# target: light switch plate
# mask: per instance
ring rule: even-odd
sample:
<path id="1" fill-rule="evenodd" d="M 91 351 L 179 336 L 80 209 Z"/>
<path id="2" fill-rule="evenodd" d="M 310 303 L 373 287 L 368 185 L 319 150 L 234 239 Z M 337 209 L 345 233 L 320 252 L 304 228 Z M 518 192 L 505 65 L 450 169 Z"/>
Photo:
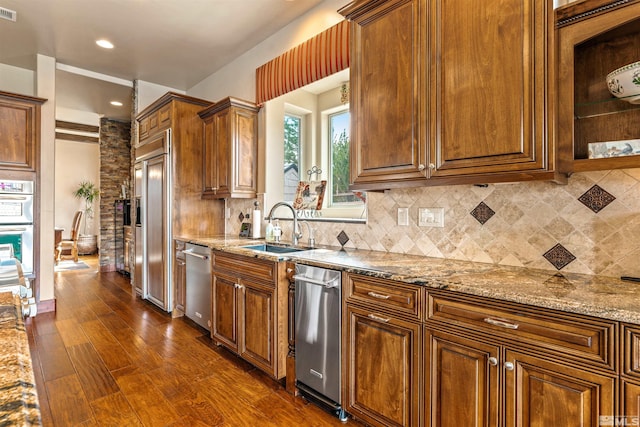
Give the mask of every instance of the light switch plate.
<path id="1" fill-rule="evenodd" d="M 397 217 L 397 224 L 400 226 L 408 226 L 409 224 L 409 209 L 407 208 L 398 208 Z"/>
<path id="2" fill-rule="evenodd" d="M 418 208 L 418 225 L 422 227 L 444 227 L 444 208 L 440 207 L 431 207 L 427 208 Z"/>

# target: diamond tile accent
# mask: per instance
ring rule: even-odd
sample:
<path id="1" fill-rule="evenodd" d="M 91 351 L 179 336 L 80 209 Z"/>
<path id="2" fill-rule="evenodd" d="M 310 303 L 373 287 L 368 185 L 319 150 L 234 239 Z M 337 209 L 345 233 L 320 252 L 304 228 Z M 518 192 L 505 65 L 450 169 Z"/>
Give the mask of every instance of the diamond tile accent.
<path id="1" fill-rule="evenodd" d="M 337 239 L 341 245 L 342 246 L 343 246 L 349 241 L 349 237 L 345 232 L 344 230 L 338 234 Z"/>
<path id="2" fill-rule="evenodd" d="M 552 248 L 542 256 L 548 261 L 558 270 L 560 270 L 567 265 L 577 258 L 568 250 L 565 247 L 558 243 Z"/>
<path id="3" fill-rule="evenodd" d="M 245 218 L 244 214 L 241 211 L 240 214 L 238 216 L 239 221 L 242 222 Z"/>
<path id="4" fill-rule="evenodd" d="M 615 197 L 606 191 L 596 184 L 578 198 L 578 200 L 593 211 L 593 212 L 597 213 L 603 209 L 616 199 Z"/>
<path id="5" fill-rule="evenodd" d="M 495 213 L 490 207 L 483 202 L 480 202 L 470 213 L 479 223 L 484 225 Z"/>

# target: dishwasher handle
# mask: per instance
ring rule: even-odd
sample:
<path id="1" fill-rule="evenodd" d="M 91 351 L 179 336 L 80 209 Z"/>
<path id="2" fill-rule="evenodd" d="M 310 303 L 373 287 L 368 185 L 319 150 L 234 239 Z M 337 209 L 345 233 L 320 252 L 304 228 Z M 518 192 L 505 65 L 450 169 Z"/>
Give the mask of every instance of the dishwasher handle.
<path id="1" fill-rule="evenodd" d="M 194 252 L 193 253 L 193 249 L 187 249 L 182 251 L 185 255 L 187 255 L 191 256 L 204 260 L 208 260 L 210 256 L 201 254 Z"/>
<path id="2" fill-rule="evenodd" d="M 295 280 L 299 280 L 303 282 L 318 285 L 324 286 L 326 288 L 334 288 L 339 287 L 339 281 L 340 277 L 339 276 L 335 278 L 331 279 L 327 281 L 315 279 L 300 275 L 294 275 L 293 278 Z"/>

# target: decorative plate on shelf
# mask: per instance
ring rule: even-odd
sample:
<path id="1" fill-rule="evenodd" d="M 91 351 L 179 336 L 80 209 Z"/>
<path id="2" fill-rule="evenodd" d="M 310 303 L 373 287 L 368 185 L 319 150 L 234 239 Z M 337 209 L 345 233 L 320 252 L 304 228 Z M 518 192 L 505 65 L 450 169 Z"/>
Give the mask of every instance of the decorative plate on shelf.
<path id="1" fill-rule="evenodd" d="M 614 96 L 633 104 L 640 104 L 640 61 L 623 66 L 615 70 L 607 75 L 607 85 L 610 91 Z"/>
<path id="2" fill-rule="evenodd" d="M 321 210 L 323 202 L 326 185 L 326 180 L 320 181 L 300 181 L 298 185 L 296 195 L 293 204 L 293 208 L 296 210 Z"/>
<path id="3" fill-rule="evenodd" d="M 640 155 L 640 139 L 633 140 L 627 140 L 613 141 L 589 143 L 588 146 L 588 158 L 590 159 L 607 158 Z"/>

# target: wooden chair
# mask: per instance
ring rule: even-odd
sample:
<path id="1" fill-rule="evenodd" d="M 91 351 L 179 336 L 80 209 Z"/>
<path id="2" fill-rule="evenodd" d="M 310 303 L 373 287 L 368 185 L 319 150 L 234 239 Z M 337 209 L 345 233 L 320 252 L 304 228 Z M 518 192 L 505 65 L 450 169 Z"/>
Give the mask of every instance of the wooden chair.
<path id="1" fill-rule="evenodd" d="M 60 241 L 56 247 L 55 254 L 55 260 L 56 264 L 64 257 L 63 253 L 66 251 L 70 252 L 70 256 L 75 261 L 73 262 L 78 262 L 78 255 L 77 242 L 79 234 L 79 229 L 83 213 L 82 211 L 77 211 L 74 216 L 72 224 L 70 239 L 64 239 Z"/>

